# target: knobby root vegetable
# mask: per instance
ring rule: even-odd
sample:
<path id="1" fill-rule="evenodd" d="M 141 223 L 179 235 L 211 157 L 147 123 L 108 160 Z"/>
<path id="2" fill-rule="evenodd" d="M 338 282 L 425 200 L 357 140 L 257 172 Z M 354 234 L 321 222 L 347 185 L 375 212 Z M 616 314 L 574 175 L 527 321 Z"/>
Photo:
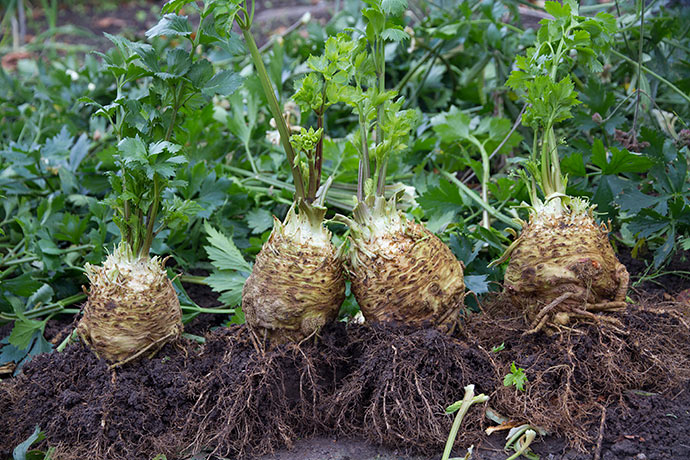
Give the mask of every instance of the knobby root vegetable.
<path id="1" fill-rule="evenodd" d="M 395 197 L 387 202 L 382 196 L 367 198 L 367 206 L 358 205 L 354 212 L 354 221 L 349 221 L 351 232 L 350 256 L 347 265 L 353 293 L 366 320 L 373 322 L 382 321 L 408 324 L 418 326 L 434 326 L 446 332 L 451 332 L 458 326 L 464 303 L 465 288 L 462 264 L 442 241 L 422 225 L 408 220 L 395 209 Z"/>
<path id="2" fill-rule="evenodd" d="M 609 230 L 605 224 L 597 225 L 592 216 L 592 208 L 584 201 L 578 202 L 574 200 L 574 205 L 562 209 L 557 203 L 545 205 L 539 212 L 532 213 L 529 223 L 524 226 L 521 234 L 503 257 L 510 256 L 510 261 L 505 274 L 505 288 L 515 302 L 523 308 L 531 328 L 530 332 L 535 332 L 548 323 L 565 325 L 573 318 L 595 318 L 594 312 L 617 310 L 625 307 L 625 300 L 629 279 L 628 271 L 617 259 L 608 238 Z"/>
<path id="3" fill-rule="evenodd" d="M 273 231 L 257 256 L 252 272 L 244 286 L 242 294 L 242 307 L 247 324 L 262 343 L 269 339 L 271 346 L 290 341 L 300 341 L 315 333 L 328 322 L 335 320 L 345 296 L 345 283 L 342 264 L 331 241 L 331 233 L 322 225 L 326 209 L 320 206 L 308 205 L 300 200 L 298 212 L 291 208 L 283 224 L 275 218 Z"/>
<path id="4" fill-rule="evenodd" d="M 77 332 L 84 342 L 88 344 L 97 355 L 117 366 L 145 354 L 153 354 L 166 343 L 179 338 L 183 330 L 179 300 L 164 268 L 164 261 L 156 257 L 134 258 L 128 244 L 122 243 L 113 253 L 109 255 L 101 266 L 86 265 L 86 273 L 91 285 L 84 310 L 84 314 L 77 327 Z"/>

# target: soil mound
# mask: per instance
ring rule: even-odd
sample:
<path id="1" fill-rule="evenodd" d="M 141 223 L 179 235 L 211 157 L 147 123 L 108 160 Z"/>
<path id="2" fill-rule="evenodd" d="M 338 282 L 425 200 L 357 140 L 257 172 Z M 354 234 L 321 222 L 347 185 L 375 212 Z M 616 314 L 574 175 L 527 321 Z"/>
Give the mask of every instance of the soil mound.
<path id="1" fill-rule="evenodd" d="M 461 340 L 433 330 L 389 325 L 328 325 L 317 338 L 264 351 L 257 350 L 246 327 L 220 328 L 206 336 L 206 345 L 183 341 L 167 345 L 152 359 L 136 361 L 112 370 L 81 344 L 71 345 L 65 352 L 41 355 L 25 366 L 21 376 L 0 384 L 0 458 L 9 457 L 14 446 L 26 439 L 38 424 L 48 437 L 43 447 L 56 447 L 55 460 L 151 458 L 162 453 L 170 460 L 204 449 L 222 457 L 253 458 L 293 445 L 294 441 L 315 435 L 362 438 L 374 444 L 436 456 L 442 451 L 454 418 L 444 408 L 463 398 L 465 385 L 476 384 L 475 392 L 490 395 L 488 405 L 512 421 L 531 423 L 567 440 L 569 447 L 606 452 L 624 450 L 632 442 L 639 451 L 641 440 L 614 437 L 644 423 L 655 427 L 645 431 L 656 449 L 666 449 L 671 458 L 684 448 L 668 441 L 678 432 L 673 418 L 654 420 L 659 411 L 673 415 L 674 399 L 690 382 L 690 327 L 673 305 L 634 306 L 597 324 L 581 322 L 553 333 L 522 334 L 528 328 L 522 316 L 499 296 L 486 304 L 484 314 L 469 317 Z M 466 446 L 482 443 L 485 406 L 472 407 L 464 420 L 455 445 Z M 502 385 L 512 363 L 524 369 L 529 380 L 524 391 Z M 687 413 L 674 414 L 687 422 Z"/>
<path id="2" fill-rule="evenodd" d="M 313 341 L 299 345 L 284 345 L 264 354 L 255 350 L 246 327 L 222 328 L 208 335 L 204 347 L 185 341 L 165 346 L 153 359 L 136 361 L 112 370 L 81 344 L 70 346 L 64 352 L 39 356 L 25 367 L 22 375 L 0 386 L 0 431 L 0 457 L 9 456 L 12 449 L 30 435 L 38 423 L 47 437 L 46 446 L 55 447 L 54 460 L 65 460 L 91 458 L 114 459 L 151 458 L 160 453 L 172 459 L 192 450 L 213 449 L 224 456 L 254 457 L 284 447 L 289 447 L 296 438 L 314 434 L 322 423 L 317 408 L 332 394 L 340 374 L 336 364 L 344 352 L 338 351 L 346 341 L 343 324 L 328 327 L 316 348 Z"/>
<path id="3" fill-rule="evenodd" d="M 25 366 L 20 376 L 0 386 L 1 426 L 8 431 L 0 439 L 0 457 L 9 456 L 12 448 L 28 437 L 37 424 L 48 437 L 48 446 L 57 448 L 53 459 L 111 458 L 116 459 L 142 458 L 149 454 L 171 454 L 179 450 L 181 424 L 194 402 L 187 391 L 191 376 L 196 374 L 199 363 L 194 356 L 197 352 L 195 344 L 181 342 L 165 346 L 153 360 L 141 360 L 113 371 L 80 343 L 70 346 L 62 353 L 55 353 L 38 356 Z"/>
<path id="4" fill-rule="evenodd" d="M 513 362 L 524 371 L 529 380 L 522 392 L 511 386 L 498 385 L 489 402 L 492 408 L 514 421 L 536 425 L 553 434 L 565 437 L 569 445 L 580 450 L 599 448 L 607 411 L 623 415 L 630 409 L 630 394 L 635 391 L 665 393 L 684 387 L 690 378 L 690 327 L 673 304 L 632 306 L 623 312 L 608 314 L 609 319 L 598 323 L 584 322 L 565 327 L 550 335 L 545 333 L 523 334 L 529 328 L 520 312 L 516 311 L 501 295 L 484 306 L 484 314 L 471 317 L 465 332 L 469 340 L 491 360 L 497 378 L 502 379 L 508 373 Z M 500 351 L 490 351 L 502 343 L 505 347 Z"/>
<path id="5" fill-rule="evenodd" d="M 192 385 L 191 392 L 197 396 L 185 432 L 185 438 L 193 440 L 190 445 L 191 451 L 213 450 L 213 454 L 223 457 L 255 458 L 283 447 L 291 447 L 296 439 L 313 435 L 324 426 L 319 410 L 331 397 L 342 374 L 341 369 L 346 363 L 345 353 L 347 341 L 344 324 L 331 324 L 323 329 L 318 340 L 310 339 L 300 344 L 285 344 L 265 352 L 255 350 L 246 328 L 218 330 L 200 357 L 202 361 L 212 361 L 217 364 Z"/>
<path id="6" fill-rule="evenodd" d="M 357 436 L 376 444 L 406 449 L 410 452 L 438 455 L 442 451 L 453 421 L 453 416 L 445 413 L 445 407 L 463 398 L 465 385 L 476 384 L 475 393 L 491 393 L 499 382 L 489 359 L 479 350 L 433 329 L 421 329 L 381 324 L 349 327 L 349 356 L 351 369 L 341 383 L 332 400 L 322 409 L 332 427 L 347 436 Z M 465 418 L 457 440 L 457 444 L 469 446 L 482 437 L 484 407 L 473 407 Z"/>

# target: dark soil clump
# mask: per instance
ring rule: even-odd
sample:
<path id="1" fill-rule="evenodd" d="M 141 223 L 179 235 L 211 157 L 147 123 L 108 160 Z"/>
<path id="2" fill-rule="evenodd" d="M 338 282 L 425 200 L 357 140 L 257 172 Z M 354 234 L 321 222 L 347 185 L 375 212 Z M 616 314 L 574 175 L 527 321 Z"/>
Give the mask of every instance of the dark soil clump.
<path id="1" fill-rule="evenodd" d="M 312 343 L 284 346 L 267 353 L 256 352 L 245 327 L 222 328 L 208 335 L 204 347 L 185 341 L 165 346 L 153 359 L 142 359 L 112 370 L 81 344 L 71 346 L 64 352 L 39 356 L 26 366 L 22 375 L 0 386 L 0 457 L 10 455 L 12 448 L 27 438 L 38 423 L 47 436 L 46 446 L 56 447 L 55 459 L 109 458 L 113 459 L 151 458 L 160 453 L 170 459 L 179 458 L 182 452 L 214 448 L 220 454 L 246 457 L 259 455 L 290 445 L 296 438 L 314 434 L 321 422 L 317 409 L 334 390 L 337 376 L 336 364 L 342 353 L 320 353 L 318 349 L 339 347 L 346 342 L 343 324 L 331 327 L 317 347 Z"/>
<path id="2" fill-rule="evenodd" d="M 476 384 L 475 393 L 491 393 L 498 382 L 490 361 L 481 351 L 433 329 L 417 329 L 388 325 L 376 324 L 371 326 L 353 326 L 349 327 L 350 371 L 342 382 L 334 397 L 323 409 L 333 428 L 347 436 L 357 436 L 376 444 L 399 448 L 412 452 L 437 455 L 443 448 L 453 421 L 453 416 L 445 414 L 445 407 L 463 398 L 465 385 Z M 484 406 L 471 409 L 465 418 L 457 442 L 461 445 L 471 445 L 481 438 Z"/>
<path id="3" fill-rule="evenodd" d="M 471 318 L 466 333 L 493 363 L 497 379 L 510 373 L 511 362 L 522 368 L 529 380 L 523 393 L 512 386 L 498 386 L 489 403 L 493 408 L 513 421 L 533 424 L 555 435 L 565 437 L 569 446 L 581 450 L 592 450 L 598 442 L 602 413 L 606 411 L 624 414 L 630 409 L 630 391 L 668 393 L 684 387 L 690 378 L 690 329 L 682 316 L 672 304 L 655 306 L 631 306 L 624 312 L 607 315 L 619 321 L 620 325 L 603 321 L 598 324 L 578 323 L 549 335 L 542 333 L 522 335 L 528 328 L 520 312 L 512 310 L 512 306 L 499 296 L 487 305 L 484 314 Z M 493 347 L 501 345 L 503 341 L 505 349 L 491 353 Z"/>
<path id="4" fill-rule="evenodd" d="M 579 322 L 549 335 L 543 332 L 523 336 L 527 327 L 523 316 L 498 296 L 486 304 L 483 314 L 469 318 L 462 340 L 431 330 L 388 325 L 329 324 L 318 337 L 264 351 L 258 350 L 245 326 L 222 327 L 207 335 L 203 346 L 185 340 L 165 346 L 154 358 L 138 360 L 113 370 L 82 345 L 71 345 L 65 352 L 41 355 L 25 366 L 21 376 L 0 383 L 0 459 L 5 457 L 39 425 L 47 437 L 42 447 L 56 447 L 55 460 L 151 458 L 161 453 L 171 460 L 204 450 L 226 458 L 256 458 L 315 435 L 345 438 L 354 437 L 399 450 L 437 456 L 445 444 L 454 416 L 445 414 L 445 407 L 463 398 L 465 385 L 475 384 L 475 392 L 490 395 L 488 406 L 515 422 L 533 424 L 553 434 L 535 447 L 536 451 L 559 449 L 564 458 L 581 458 L 571 447 L 590 453 L 600 448 L 602 460 L 623 458 L 617 452 L 643 452 L 650 458 L 686 458 L 689 449 L 681 442 L 672 442 L 677 435 L 687 439 L 690 422 L 690 327 L 673 304 L 629 307 L 625 312 L 607 315 L 619 322 Z M 455 445 L 480 447 L 488 441 L 484 434 L 486 405 L 470 408 Z M 524 392 L 502 384 L 512 362 L 525 369 L 528 380 Z M 491 351 L 503 342 L 504 349 Z"/>
<path id="5" fill-rule="evenodd" d="M 256 351 L 246 328 L 220 329 L 213 334 L 214 338 L 199 359 L 206 361 L 216 361 L 216 366 L 195 384 L 191 391 L 199 396 L 194 405 L 186 432 L 187 437 L 193 439 L 192 450 L 208 449 L 223 457 L 254 458 L 284 447 L 291 447 L 295 440 L 315 434 L 323 427 L 322 416 L 318 409 L 328 402 L 337 385 L 347 340 L 343 323 L 327 326 L 316 345 L 312 339 L 300 344 L 286 344 L 264 352 Z"/>
<path id="6" fill-rule="evenodd" d="M 0 417 L 0 427 L 8 431 L 0 434 L 0 457 L 8 456 L 13 447 L 28 437 L 38 424 L 48 438 L 47 445 L 56 449 L 53 459 L 74 459 L 95 458 L 126 459 L 151 457 L 158 453 L 173 454 L 180 449 L 180 425 L 195 401 L 186 392 L 190 379 L 194 374 L 196 345 L 188 343 L 167 344 L 152 360 L 140 360 L 113 371 L 81 344 L 70 346 L 62 353 L 45 354 L 37 357 L 24 367 L 22 375 L 0 386 Z"/>

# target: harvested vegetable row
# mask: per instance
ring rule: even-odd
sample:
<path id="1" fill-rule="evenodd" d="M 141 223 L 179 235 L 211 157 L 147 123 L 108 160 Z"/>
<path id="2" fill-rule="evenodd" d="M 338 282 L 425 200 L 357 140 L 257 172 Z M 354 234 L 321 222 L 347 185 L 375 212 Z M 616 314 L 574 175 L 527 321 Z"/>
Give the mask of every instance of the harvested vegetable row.
<path id="1" fill-rule="evenodd" d="M 570 75 L 558 76 L 568 71 L 576 55 L 583 67 L 592 72 L 602 70 L 595 51 L 605 51 L 615 30 L 615 19 L 608 14 L 600 13 L 594 18 L 579 17 L 577 2 L 567 0 L 562 5 L 555 2 L 546 2 L 546 9 L 555 19 L 544 19 L 537 35 L 535 46 L 527 50 L 527 56 L 517 56 L 515 69 L 506 84 L 522 95 L 528 105 L 522 123 L 534 129 L 534 145 L 526 173 L 522 174 L 529 187 L 531 203 L 528 222 L 522 222 L 522 232 L 498 262 L 510 259 L 505 275 L 504 288 L 525 311 L 533 333 L 550 324 L 566 324 L 573 318 L 595 318 L 595 312 L 624 308 L 629 276 L 627 270 L 617 259 L 608 238 L 609 228 L 604 224 L 597 224 L 594 219 L 594 206 L 585 199 L 566 195 L 567 178 L 561 173 L 555 124 L 572 117 L 570 108 L 579 103 Z M 538 188 L 545 197 L 540 200 Z"/>
<path id="2" fill-rule="evenodd" d="M 321 187 L 323 128 L 304 130 L 292 136 L 283 116 L 257 46 L 251 32 L 254 4 L 253 0 L 249 11 L 246 3 L 240 8 L 236 20 L 242 31 L 275 122 L 292 172 L 295 189 L 294 202 L 283 222 L 274 218 L 274 226 L 270 236 L 257 256 L 251 274 L 245 283 L 242 293 L 242 308 L 248 325 L 257 339 L 264 345 L 268 340 L 272 346 L 289 341 L 299 341 L 317 332 L 325 324 L 335 319 L 345 296 L 345 283 L 342 264 L 331 241 L 331 233 L 324 225 L 326 209 L 323 205 L 328 183 Z M 295 97 L 315 110 L 320 125 L 327 104 L 323 98 L 328 82 L 313 74 L 302 81 L 303 90 Z"/>
<path id="3" fill-rule="evenodd" d="M 406 1 L 395 5 L 374 1 L 362 13 L 368 20 L 365 40 L 361 40 L 353 54 L 353 85 L 340 92 L 342 100 L 351 106 L 359 119 L 359 130 L 352 141 L 360 156 L 357 198 L 352 218 L 341 218 L 350 228 L 350 246 L 346 265 L 352 284 L 352 290 L 366 320 L 373 322 L 385 321 L 420 326 L 435 326 L 446 331 L 453 331 L 458 324 L 463 306 L 465 288 L 462 265 L 444 243 L 421 224 L 409 220 L 396 209 L 396 197 L 385 199 L 384 189 L 389 158 L 404 151 L 411 132 L 416 125 L 417 113 L 413 110 L 402 110 L 403 101 L 395 91 L 385 91 L 385 37 L 401 37 L 405 35 L 400 26 L 387 18 L 387 14 L 400 15 L 404 10 Z"/>

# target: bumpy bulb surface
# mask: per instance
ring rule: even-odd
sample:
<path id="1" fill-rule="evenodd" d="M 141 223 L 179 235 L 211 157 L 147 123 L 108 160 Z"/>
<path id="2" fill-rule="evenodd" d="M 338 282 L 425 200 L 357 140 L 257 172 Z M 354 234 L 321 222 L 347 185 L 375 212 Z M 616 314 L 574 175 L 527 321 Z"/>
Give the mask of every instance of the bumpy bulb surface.
<path id="1" fill-rule="evenodd" d="M 178 338 L 183 330 L 179 300 L 163 266 L 163 262 L 158 258 L 134 258 L 126 244 L 121 244 L 100 266 L 86 265 L 86 274 L 91 284 L 83 316 L 77 328 L 78 334 L 94 351 L 97 355 L 116 365 L 122 364 L 141 355 L 153 354 L 166 343 Z"/>

